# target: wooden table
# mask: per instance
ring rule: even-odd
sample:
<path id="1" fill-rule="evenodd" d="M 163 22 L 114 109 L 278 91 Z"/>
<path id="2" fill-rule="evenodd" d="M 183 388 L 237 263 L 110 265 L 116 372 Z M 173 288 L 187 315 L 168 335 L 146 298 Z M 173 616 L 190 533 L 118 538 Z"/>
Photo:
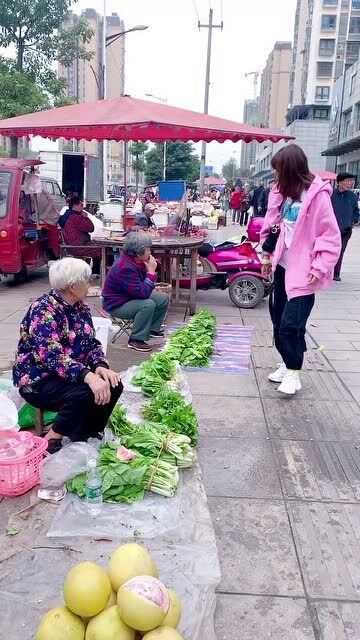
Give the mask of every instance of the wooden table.
<path id="1" fill-rule="evenodd" d="M 175 301 L 179 303 L 180 291 L 180 266 L 181 260 L 184 256 L 189 257 L 190 263 L 190 291 L 188 307 L 191 315 L 195 314 L 196 308 L 197 262 L 197 250 L 204 243 L 204 238 L 178 237 L 152 237 L 152 248 L 153 252 L 156 257 L 162 258 L 161 278 L 171 283 L 172 279 L 171 270 L 172 259 L 176 259 L 175 293 Z M 98 239 L 95 244 L 102 248 L 101 276 L 102 284 L 104 283 L 106 275 L 106 249 L 122 248 L 125 238 L 116 238 Z"/>

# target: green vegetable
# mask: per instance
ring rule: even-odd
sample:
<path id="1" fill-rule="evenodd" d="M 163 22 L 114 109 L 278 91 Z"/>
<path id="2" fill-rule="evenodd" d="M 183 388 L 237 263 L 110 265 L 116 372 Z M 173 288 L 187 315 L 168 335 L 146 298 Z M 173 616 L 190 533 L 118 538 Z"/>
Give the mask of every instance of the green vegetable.
<path id="1" fill-rule="evenodd" d="M 176 364 L 172 358 L 165 351 L 151 355 L 150 359 L 141 363 L 136 374 L 131 381 L 135 385 L 141 386 L 144 395 L 152 396 L 160 390 L 164 386 L 164 382 L 171 380 L 175 374 Z"/>
<path id="2" fill-rule="evenodd" d="M 186 435 L 190 440 L 191 446 L 197 446 L 199 435 L 199 427 L 195 412 L 191 405 L 187 405 L 181 395 L 177 392 L 165 389 L 158 394 L 152 399 L 151 404 L 142 406 L 142 413 L 144 417 L 152 422 L 159 424 L 163 430 Z"/>
<path id="3" fill-rule="evenodd" d="M 108 425 L 116 436 L 121 434 L 121 430 L 124 425 L 128 425 L 129 423 L 126 417 L 126 411 L 121 405 L 117 404 L 114 408 L 108 422 Z"/>
<path id="4" fill-rule="evenodd" d="M 117 446 L 112 444 L 105 444 L 100 446 L 99 455 L 99 469 L 102 479 L 103 501 L 113 502 L 130 503 L 143 498 L 146 490 L 170 497 L 174 495 L 177 487 L 179 476 L 177 467 L 167 461 L 155 458 L 148 458 L 137 454 L 135 458 L 127 463 L 117 459 Z M 68 492 L 76 493 L 80 498 L 85 496 L 86 474 L 80 474 L 67 483 Z"/>
<path id="5" fill-rule="evenodd" d="M 198 312 L 186 326 L 177 330 L 170 336 L 165 353 L 170 357 L 180 362 L 180 364 L 190 366 L 208 366 L 210 362 L 210 356 L 213 350 L 214 338 L 216 331 L 216 320 L 214 315 L 204 308 Z"/>

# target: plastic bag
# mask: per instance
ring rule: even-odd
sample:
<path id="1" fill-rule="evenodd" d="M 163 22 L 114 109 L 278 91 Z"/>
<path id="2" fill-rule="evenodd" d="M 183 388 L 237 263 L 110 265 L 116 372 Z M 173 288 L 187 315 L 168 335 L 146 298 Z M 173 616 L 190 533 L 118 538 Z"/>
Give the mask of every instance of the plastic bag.
<path id="1" fill-rule="evenodd" d="M 14 402 L 4 395 L 0 393 L 0 430 L 7 430 L 18 431 L 20 427 L 19 428 L 18 421 L 18 414 L 17 409 Z"/>
<path id="2" fill-rule="evenodd" d="M 23 188 L 25 194 L 42 194 L 42 187 L 41 180 L 40 176 L 30 171 L 26 176 L 24 181 Z"/>
<path id="3" fill-rule="evenodd" d="M 164 384 L 170 388 L 183 396 L 186 403 L 190 404 L 192 400 L 192 397 L 187 376 L 186 375 L 179 363 L 177 363 L 174 378 L 168 382 Z M 132 384 L 132 380 L 138 371 L 138 366 L 133 366 L 121 373 L 121 378 L 124 388 L 124 392 L 133 393 L 141 393 L 141 387 L 137 385 Z"/>
<path id="4" fill-rule="evenodd" d="M 142 204 L 139 198 L 137 198 L 131 212 L 133 214 L 138 214 L 142 213 Z"/>
<path id="5" fill-rule="evenodd" d="M 12 380 L 5 378 L 0 378 L 0 393 L 8 398 L 14 402 L 16 407 L 18 411 L 25 404 L 25 400 L 21 396 L 17 387 L 14 386 Z"/>
<path id="6" fill-rule="evenodd" d="M 21 429 L 30 429 L 35 427 L 35 413 L 36 409 L 32 406 L 27 403 L 25 403 L 23 407 L 19 410 L 18 419 L 19 425 Z M 46 426 L 53 423 L 56 417 L 57 413 L 52 412 L 48 411 L 43 411 L 43 424 Z"/>
<path id="7" fill-rule="evenodd" d="M 86 471 L 88 460 L 97 456 L 100 441 L 92 439 L 87 442 L 76 442 L 63 446 L 61 450 L 45 458 L 41 470 L 41 487 L 56 486 L 60 486 L 77 475 Z"/>

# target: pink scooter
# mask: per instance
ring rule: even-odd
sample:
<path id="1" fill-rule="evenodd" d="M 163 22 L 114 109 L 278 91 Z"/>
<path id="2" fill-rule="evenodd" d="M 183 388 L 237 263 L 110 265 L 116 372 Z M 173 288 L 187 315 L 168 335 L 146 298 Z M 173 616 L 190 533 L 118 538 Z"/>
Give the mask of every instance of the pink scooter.
<path id="1" fill-rule="evenodd" d="M 253 308 L 270 293 L 271 283 L 268 278 L 264 277 L 261 272 L 261 262 L 256 249 L 260 241 L 260 232 L 263 222 L 263 218 L 253 218 L 249 223 L 247 229 L 247 235 L 241 238 L 234 238 L 221 242 L 211 241 L 203 244 L 198 251 L 199 259 L 202 269 L 197 278 L 197 290 L 219 289 L 223 290 L 228 289 L 231 301 L 240 308 Z M 180 288 L 190 288 L 190 278 L 184 276 L 180 281 Z"/>

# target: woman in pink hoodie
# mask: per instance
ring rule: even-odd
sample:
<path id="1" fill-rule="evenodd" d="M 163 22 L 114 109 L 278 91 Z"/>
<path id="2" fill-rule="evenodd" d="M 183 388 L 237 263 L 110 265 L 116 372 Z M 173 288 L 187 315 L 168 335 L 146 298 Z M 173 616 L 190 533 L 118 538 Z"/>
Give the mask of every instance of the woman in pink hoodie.
<path id="1" fill-rule="evenodd" d="M 340 254 L 341 242 L 339 230 L 333 210 L 330 198 L 332 191 L 330 184 L 311 174 L 305 154 L 300 147 L 290 143 L 273 156 L 272 165 L 276 173 L 276 184 L 269 196 L 268 208 L 261 234 L 261 242 L 264 242 L 271 229 L 279 225 L 281 231 L 272 254 L 263 253 L 263 272 L 267 275 L 273 272 L 274 286 L 270 302 L 270 313 L 273 324 L 275 345 L 283 360 L 279 368 L 269 376 L 269 381 L 281 383 L 278 389 L 281 393 L 292 395 L 301 388 L 300 374 L 306 349 L 305 334 L 307 321 L 314 305 L 316 292 L 329 286 L 332 282 L 334 267 Z"/>

